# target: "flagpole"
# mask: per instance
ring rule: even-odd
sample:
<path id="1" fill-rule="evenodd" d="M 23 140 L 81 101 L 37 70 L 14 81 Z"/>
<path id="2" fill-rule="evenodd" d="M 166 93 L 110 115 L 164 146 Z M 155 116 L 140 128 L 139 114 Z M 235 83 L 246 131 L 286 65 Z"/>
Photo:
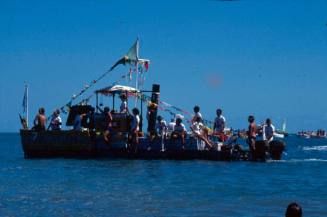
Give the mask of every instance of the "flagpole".
<path id="1" fill-rule="evenodd" d="M 136 90 L 138 90 L 138 86 L 139 74 L 138 69 L 139 53 L 139 37 L 137 37 L 136 48 L 136 75 L 137 73 L 136 78 L 135 86 Z M 135 97 L 135 107 L 137 106 L 138 98 L 139 97 Z"/>
<path id="2" fill-rule="evenodd" d="M 26 123 L 28 129 L 29 117 L 29 111 L 28 96 L 28 84 L 26 84 L 25 88 L 26 86 Z"/>

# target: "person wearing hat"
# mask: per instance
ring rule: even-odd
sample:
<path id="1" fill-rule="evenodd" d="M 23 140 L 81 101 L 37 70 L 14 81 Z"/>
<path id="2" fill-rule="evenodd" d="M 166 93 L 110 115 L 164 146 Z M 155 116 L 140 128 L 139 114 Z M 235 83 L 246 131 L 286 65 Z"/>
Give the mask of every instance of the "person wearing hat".
<path id="1" fill-rule="evenodd" d="M 121 93 L 120 96 L 121 102 L 120 109 L 120 113 L 129 113 L 127 101 L 127 95 L 125 93 Z"/>

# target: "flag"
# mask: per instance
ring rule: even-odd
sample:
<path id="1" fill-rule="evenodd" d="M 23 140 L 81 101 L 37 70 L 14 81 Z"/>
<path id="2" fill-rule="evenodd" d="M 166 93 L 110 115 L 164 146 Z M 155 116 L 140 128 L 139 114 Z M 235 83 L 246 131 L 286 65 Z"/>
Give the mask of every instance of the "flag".
<path id="1" fill-rule="evenodd" d="M 25 85 L 24 95 L 23 100 L 22 107 L 23 105 L 23 112 L 26 113 L 27 111 L 27 96 L 28 92 L 27 94 L 28 88 L 28 87 L 29 86 Z"/>
<path id="2" fill-rule="evenodd" d="M 139 54 L 139 39 L 137 39 L 135 43 L 133 45 L 129 50 L 126 55 L 128 59 L 128 60 L 132 61 L 136 61 L 134 62 L 138 61 L 139 57 L 138 52 Z"/>
<path id="3" fill-rule="evenodd" d="M 127 63 L 131 64 L 132 63 L 136 63 L 138 60 L 139 44 L 139 40 L 137 39 L 135 43 L 133 45 L 129 50 L 126 55 L 115 63 L 110 69 L 111 72 L 116 66 L 117 66 L 121 64 L 125 65 Z"/>

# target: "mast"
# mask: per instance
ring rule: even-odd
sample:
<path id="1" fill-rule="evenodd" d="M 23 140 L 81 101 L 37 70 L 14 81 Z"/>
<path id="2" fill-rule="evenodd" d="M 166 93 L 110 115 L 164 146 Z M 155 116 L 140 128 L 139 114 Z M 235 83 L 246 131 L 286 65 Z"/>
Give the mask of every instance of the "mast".
<path id="1" fill-rule="evenodd" d="M 157 116 L 158 106 L 157 106 L 159 102 L 160 89 L 160 85 L 158 84 L 153 84 L 152 89 L 151 103 L 155 105 L 157 105 L 152 108 L 151 109 L 149 105 L 148 107 L 148 111 L 149 115 L 148 122 L 148 132 L 153 134 L 155 132 L 155 128 Z"/>
<path id="2" fill-rule="evenodd" d="M 29 84 L 25 83 L 24 91 L 23 104 L 23 112 L 25 115 L 25 119 L 27 129 L 28 127 L 29 112 L 28 110 L 28 85 Z"/>
<path id="3" fill-rule="evenodd" d="M 26 91 L 26 123 L 28 129 L 29 117 L 29 110 L 28 95 L 28 84 L 25 85 Z"/>
<path id="4" fill-rule="evenodd" d="M 136 46 L 136 65 L 135 63 L 136 70 L 136 74 L 135 89 L 139 90 L 138 89 L 139 83 L 138 84 L 139 77 L 139 73 L 138 68 L 139 62 L 138 64 L 139 60 L 139 37 L 137 37 Z M 136 106 L 138 101 L 138 97 L 135 97 L 135 108 Z"/>

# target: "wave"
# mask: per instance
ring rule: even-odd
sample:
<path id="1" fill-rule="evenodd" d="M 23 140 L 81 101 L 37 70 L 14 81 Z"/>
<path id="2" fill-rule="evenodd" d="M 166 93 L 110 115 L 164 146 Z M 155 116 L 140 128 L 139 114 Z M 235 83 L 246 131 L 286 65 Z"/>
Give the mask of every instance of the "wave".
<path id="1" fill-rule="evenodd" d="M 327 162 L 327 159 L 320 159 L 314 158 L 311 158 L 307 159 L 295 159 L 279 160 L 270 160 L 266 162 L 281 163 L 291 163 L 306 162 Z"/>
<path id="2" fill-rule="evenodd" d="M 327 151 L 327 146 L 307 146 L 303 147 L 303 150 L 306 151 Z"/>

